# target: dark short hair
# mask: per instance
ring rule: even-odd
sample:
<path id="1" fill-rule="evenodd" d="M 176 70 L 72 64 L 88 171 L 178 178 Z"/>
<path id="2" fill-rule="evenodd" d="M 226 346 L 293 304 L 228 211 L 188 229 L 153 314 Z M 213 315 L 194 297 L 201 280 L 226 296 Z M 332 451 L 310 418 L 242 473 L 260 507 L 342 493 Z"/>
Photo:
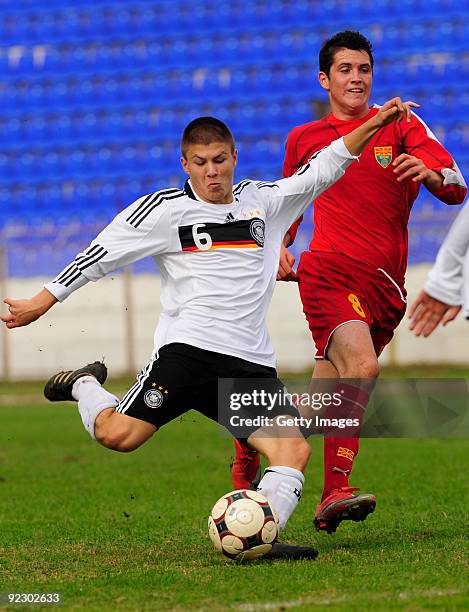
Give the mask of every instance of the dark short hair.
<path id="1" fill-rule="evenodd" d="M 214 142 L 229 143 L 233 151 L 235 147 L 233 135 L 224 122 L 212 117 L 199 117 L 190 122 L 184 129 L 181 141 L 181 151 L 183 156 L 186 157 L 187 148 L 191 145 L 196 144 L 208 145 Z"/>
<path id="2" fill-rule="evenodd" d="M 319 53 L 319 70 L 329 75 L 330 69 L 333 63 L 335 54 L 338 50 L 343 48 L 367 52 L 370 58 L 371 67 L 373 70 L 374 60 L 372 53 L 372 43 L 363 35 L 357 31 L 346 30 L 337 33 L 323 43 Z"/>

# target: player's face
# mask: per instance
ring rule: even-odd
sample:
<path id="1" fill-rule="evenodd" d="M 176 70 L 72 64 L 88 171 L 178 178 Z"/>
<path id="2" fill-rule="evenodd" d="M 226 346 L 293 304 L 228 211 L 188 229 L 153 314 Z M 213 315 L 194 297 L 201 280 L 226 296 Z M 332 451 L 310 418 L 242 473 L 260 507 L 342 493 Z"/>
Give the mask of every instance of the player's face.
<path id="1" fill-rule="evenodd" d="M 232 195 L 234 171 L 237 161 L 237 151 L 232 149 L 230 143 L 214 142 L 208 145 L 190 145 L 186 152 L 186 156 L 181 158 L 181 162 L 185 171 L 190 177 L 192 185 L 198 196 L 208 203 L 221 204 L 231 203 L 233 199 Z"/>
<path id="2" fill-rule="evenodd" d="M 362 118 L 368 113 L 368 104 L 372 82 L 372 71 L 369 54 L 365 51 L 345 49 L 337 50 L 328 76 L 325 72 L 319 72 L 319 81 L 322 87 L 328 91 L 333 114 L 339 119 Z"/>

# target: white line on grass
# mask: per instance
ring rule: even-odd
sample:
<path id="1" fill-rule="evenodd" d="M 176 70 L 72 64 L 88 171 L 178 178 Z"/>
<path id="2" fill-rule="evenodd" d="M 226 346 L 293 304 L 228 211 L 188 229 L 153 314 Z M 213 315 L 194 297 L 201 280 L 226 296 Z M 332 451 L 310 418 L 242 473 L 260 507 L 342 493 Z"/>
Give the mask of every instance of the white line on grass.
<path id="1" fill-rule="evenodd" d="M 294 600 L 259 603 L 241 604 L 232 607 L 235 609 L 245 612 L 259 612 L 265 610 L 281 610 L 306 605 L 327 605 L 343 603 L 353 603 L 350 597 L 343 596 L 333 597 L 322 597 L 313 597 L 301 598 Z M 428 598 L 452 596 L 461 594 L 462 590 L 450 589 L 430 589 L 423 591 L 417 591 L 417 590 L 395 594 L 387 592 L 381 593 L 369 593 L 365 596 L 371 600 L 380 600 L 382 599 L 391 600 L 395 598 L 402 601 L 411 600 L 417 598 Z"/>

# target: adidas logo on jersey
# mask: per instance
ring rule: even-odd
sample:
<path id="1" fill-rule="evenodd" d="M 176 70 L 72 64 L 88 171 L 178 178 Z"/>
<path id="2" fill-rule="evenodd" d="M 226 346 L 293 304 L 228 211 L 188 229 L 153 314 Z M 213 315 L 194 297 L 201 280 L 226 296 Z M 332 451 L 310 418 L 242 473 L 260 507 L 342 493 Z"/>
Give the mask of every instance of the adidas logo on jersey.
<path id="1" fill-rule="evenodd" d="M 231 214 L 233 213 L 229 213 L 226 217 L 224 222 L 227 223 L 234 221 L 235 221 L 235 217 Z"/>

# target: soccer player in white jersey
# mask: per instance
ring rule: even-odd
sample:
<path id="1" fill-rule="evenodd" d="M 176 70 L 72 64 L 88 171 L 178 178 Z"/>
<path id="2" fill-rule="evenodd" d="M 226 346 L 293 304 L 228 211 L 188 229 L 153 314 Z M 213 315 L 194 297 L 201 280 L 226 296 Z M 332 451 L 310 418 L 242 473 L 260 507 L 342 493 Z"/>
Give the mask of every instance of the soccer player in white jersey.
<path id="1" fill-rule="evenodd" d="M 104 364 L 97 362 L 74 371 L 57 373 L 47 383 L 44 392 L 50 401 L 75 400 L 86 430 L 95 440 L 107 448 L 124 452 L 136 449 L 150 438 L 160 427 L 192 408 L 215 420 L 219 420 L 217 391 L 219 377 L 277 379 L 274 354 L 265 323 L 265 317 L 275 283 L 281 243 L 286 231 L 318 195 L 339 179 L 377 131 L 394 120 L 409 119 L 411 102 L 404 104 L 398 97 L 388 102 L 366 123 L 318 152 L 290 178 L 268 183 L 245 180 L 232 187 L 237 156 L 233 138 L 225 124 L 214 118 L 197 118 L 185 128 L 181 143 L 183 167 L 189 177 L 183 189 L 165 189 L 140 198 L 119 214 L 73 262 L 31 299 L 4 299 L 10 311 L 1 317 L 9 329 L 30 324 L 89 281 L 96 281 L 113 270 L 149 255 L 153 256 L 160 270 L 162 312 L 154 336 L 154 351 L 150 361 L 138 376 L 135 384 L 121 400 L 101 387 L 107 374 Z M 255 426 L 243 440 L 267 458 L 269 465 L 258 487 L 276 510 L 282 529 L 298 503 L 304 483 L 304 471 L 310 455 L 309 446 L 299 431 L 287 437 L 257 437 Z M 313 547 L 290 547 L 280 544 L 273 548 L 272 556 L 314 558 L 318 552 Z M 277 409 L 277 414 L 291 414 L 292 406 Z"/>
<path id="2" fill-rule="evenodd" d="M 440 324 L 444 326 L 455 318 L 462 309 L 464 318 L 469 319 L 469 206 L 467 202 L 455 219 L 448 234 L 438 252 L 435 263 L 429 273 L 424 287 L 412 304 L 409 312 L 410 328 L 416 336 L 428 337 Z"/>

